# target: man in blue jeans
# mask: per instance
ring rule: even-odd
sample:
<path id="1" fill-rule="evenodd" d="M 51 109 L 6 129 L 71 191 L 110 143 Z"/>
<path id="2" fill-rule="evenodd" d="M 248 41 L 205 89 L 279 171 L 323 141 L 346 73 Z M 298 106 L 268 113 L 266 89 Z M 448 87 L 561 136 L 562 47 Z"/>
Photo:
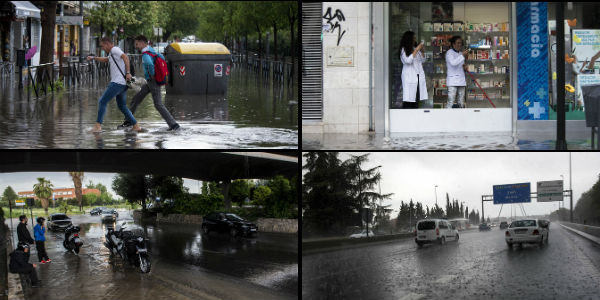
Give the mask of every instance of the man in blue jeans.
<path id="1" fill-rule="evenodd" d="M 100 45 L 103 50 L 108 53 L 108 57 L 92 57 L 88 56 L 87 60 L 95 60 L 101 62 L 109 62 L 110 68 L 111 81 L 107 88 L 99 100 L 97 121 L 91 132 L 97 133 L 102 131 L 101 127 L 108 102 L 116 97 L 117 105 L 128 121 L 133 125 L 132 130 L 138 132 L 142 131 L 130 110 L 126 107 L 126 92 L 128 88 L 126 81 L 131 79 L 130 64 L 128 57 L 121 49 L 115 46 L 110 38 L 105 37 L 101 39 Z"/>
<path id="2" fill-rule="evenodd" d="M 146 52 L 150 53 L 154 56 L 158 56 L 164 59 L 162 55 L 148 45 L 148 41 L 146 37 L 142 35 L 135 38 L 135 47 L 143 53 L 142 57 L 145 79 L 147 80 L 147 84 L 143 85 L 138 93 L 134 97 L 131 104 L 130 109 L 132 113 L 135 113 L 137 107 L 144 99 L 148 93 L 151 93 L 154 103 L 155 109 L 160 113 L 161 117 L 165 120 L 169 127 L 168 131 L 176 130 L 180 128 L 180 126 L 165 107 L 161 99 L 161 87 L 156 82 L 154 77 L 155 73 L 155 65 L 154 67 L 155 60 L 152 56 L 147 54 Z M 126 127 L 132 124 L 126 119 L 123 124 L 118 126 L 118 128 Z"/>

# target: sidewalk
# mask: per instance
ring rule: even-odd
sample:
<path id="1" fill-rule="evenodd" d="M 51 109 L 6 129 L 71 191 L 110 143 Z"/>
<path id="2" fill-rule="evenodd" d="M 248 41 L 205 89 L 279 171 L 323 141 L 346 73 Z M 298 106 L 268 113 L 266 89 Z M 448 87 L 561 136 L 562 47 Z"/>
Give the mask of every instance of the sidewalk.
<path id="1" fill-rule="evenodd" d="M 388 140 L 381 134 L 368 133 L 354 134 L 339 134 L 335 133 L 315 134 L 302 133 L 302 150 L 327 150 L 331 149 L 342 150 L 471 150 L 555 150 L 555 135 L 544 132 L 528 132 L 513 136 L 511 132 L 457 132 L 455 133 L 392 133 Z M 591 138 L 589 130 L 579 132 L 567 132 L 568 150 L 591 150 Z"/>

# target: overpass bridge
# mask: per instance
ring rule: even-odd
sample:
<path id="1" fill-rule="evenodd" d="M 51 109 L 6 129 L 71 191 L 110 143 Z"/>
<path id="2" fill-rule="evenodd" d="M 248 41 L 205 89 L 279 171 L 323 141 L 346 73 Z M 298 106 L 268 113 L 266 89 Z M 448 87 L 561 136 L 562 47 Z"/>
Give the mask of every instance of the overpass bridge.
<path id="1" fill-rule="evenodd" d="M 164 152 L 142 151 L 100 151 L 96 152 L 82 151 L 56 151 L 52 152 L 40 151 L 6 152 L 0 155 L 0 173 L 17 172 L 52 172 L 75 171 L 113 173 L 153 174 L 158 175 L 175 176 L 204 181 L 227 181 L 235 179 L 265 179 L 277 175 L 283 175 L 289 178 L 298 173 L 298 155 L 293 152 L 228 152 L 174 151 Z"/>

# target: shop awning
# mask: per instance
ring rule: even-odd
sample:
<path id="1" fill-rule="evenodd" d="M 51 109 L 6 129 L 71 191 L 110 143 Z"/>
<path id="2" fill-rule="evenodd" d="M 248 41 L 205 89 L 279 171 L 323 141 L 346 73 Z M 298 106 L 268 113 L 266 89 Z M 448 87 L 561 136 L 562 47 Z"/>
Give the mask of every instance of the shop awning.
<path id="1" fill-rule="evenodd" d="M 9 1 L 15 6 L 16 16 L 18 18 L 24 18 L 28 17 L 41 19 L 40 18 L 40 9 L 39 9 L 29 1 Z"/>
<path id="2" fill-rule="evenodd" d="M 83 25 L 83 16 L 56 16 L 56 25 Z"/>

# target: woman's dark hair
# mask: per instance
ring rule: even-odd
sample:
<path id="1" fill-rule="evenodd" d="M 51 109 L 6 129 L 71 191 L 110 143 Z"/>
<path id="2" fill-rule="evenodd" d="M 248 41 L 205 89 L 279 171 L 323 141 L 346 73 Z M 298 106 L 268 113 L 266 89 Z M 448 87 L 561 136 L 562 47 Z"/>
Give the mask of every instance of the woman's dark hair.
<path id="1" fill-rule="evenodd" d="M 400 43 L 400 57 L 402 49 L 404 49 L 406 56 L 409 56 L 414 50 L 414 41 L 415 33 L 412 31 L 406 31 L 403 36 Z"/>
<path id="2" fill-rule="evenodd" d="M 454 36 L 449 40 L 451 44 L 452 47 L 458 39 L 462 40 L 464 39 L 460 36 L 456 35 Z"/>

